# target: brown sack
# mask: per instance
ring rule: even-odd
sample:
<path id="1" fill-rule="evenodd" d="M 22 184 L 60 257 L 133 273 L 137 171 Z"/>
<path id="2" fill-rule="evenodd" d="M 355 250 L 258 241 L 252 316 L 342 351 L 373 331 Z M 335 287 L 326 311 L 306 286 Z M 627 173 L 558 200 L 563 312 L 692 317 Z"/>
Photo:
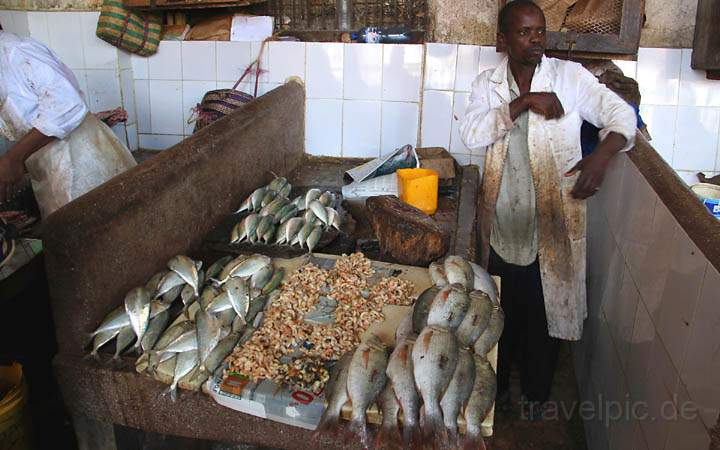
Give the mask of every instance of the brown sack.
<path id="1" fill-rule="evenodd" d="M 184 40 L 207 41 L 229 41 L 233 15 L 231 14 L 227 14 L 206 19 L 194 24 Z"/>

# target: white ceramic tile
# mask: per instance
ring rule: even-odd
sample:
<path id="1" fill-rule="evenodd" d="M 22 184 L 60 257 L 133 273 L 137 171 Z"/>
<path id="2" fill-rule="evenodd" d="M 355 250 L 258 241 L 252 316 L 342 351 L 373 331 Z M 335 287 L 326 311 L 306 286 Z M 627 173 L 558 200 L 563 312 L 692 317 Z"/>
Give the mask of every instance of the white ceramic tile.
<path id="1" fill-rule="evenodd" d="M 83 98 L 87 105 L 89 100 L 87 92 L 87 81 L 86 70 L 78 69 L 72 69 L 72 71 L 80 88 Z"/>
<path id="2" fill-rule="evenodd" d="M 641 103 L 640 109 L 640 113 L 643 120 L 646 123 L 648 131 L 652 139 L 650 143 L 654 149 L 658 152 L 669 165 L 672 165 L 673 159 L 672 160 L 675 140 L 675 127 L 677 116 L 677 106 L 646 105 Z"/>
<path id="3" fill-rule="evenodd" d="M 5 31 L 14 32 L 14 23 L 12 11 L 8 10 L 0 10 L 0 23 Z"/>
<path id="4" fill-rule="evenodd" d="M 484 46 L 481 47 L 480 62 L 479 71 L 480 73 L 486 70 L 495 69 L 502 62 L 505 57 L 504 53 L 496 51 L 495 47 Z"/>
<path id="5" fill-rule="evenodd" d="M 188 120 L 195 115 L 192 110 L 199 103 L 206 92 L 212 90 L 216 89 L 216 81 L 182 81 L 182 105 L 183 119 L 184 135 L 191 135 L 195 126 L 194 120 L 192 123 L 188 123 Z"/>
<path id="6" fill-rule="evenodd" d="M 85 62 L 85 67 L 89 69 L 116 69 L 118 66 L 118 52 L 117 48 L 107 43 L 96 36 L 95 32 L 99 16 L 99 12 L 90 12 L 81 14 L 81 21 Z"/>
<path id="7" fill-rule="evenodd" d="M 699 183 L 699 179 L 697 175 L 698 171 L 690 170 L 691 171 L 681 170 L 677 170 L 676 173 L 686 185 L 691 186 L 697 183 Z"/>
<path id="8" fill-rule="evenodd" d="M 639 301 L 637 309 L 632 339 L 629 350 L 629 354 L 627 368 L 625 372 L 629 391 L 632 397 L 636 400 L 642 400 L 645 396 L 647 379 L 651 353 L 656 337 L 654 325 L 650 316 L 643 302 Z"/>
<path id="9" fill-rule="evenodd" d="M 481 50 L 481 46 L 471 45 L 459 45 L 458 49 L 456 77 L 454 88 L 455 92 L 471 92 L 472 83 L 479 73 Z"/>
<path id="10" fill-rule="evenodd" d="M 649 376 L 647 384 L 647 397 L 642 399 L 647 407 L 641 409 L 647 413 L 647 419 L 639 421 L 649 449 L 654 450 L 664 449 L 668 434 L 670 421 L 666 418 L 666 414 L 663 410 L 673 410 L 666 405 L 671 405 L 672 399 L 672 394 L 667 391 L 662 381 L 657 377 Z"/>
<path id="11" fill-rule="evenodd" d="M 152 134 L 183 135 L 182 95 L 182 87 L 180 81 L 158 80 L 149 80 L 151 121 L 150 119 Z"/>
<path id="12" fill-rule="evenodd" d="M 149 72 L 148 63 L 148 58 L 140 56 L 133 54 L 131 57 L 131 64 L 133 71 L 133 75 L 134 79 L 148 79 Z"/>
<path id="13" fill-rule="evenodd" d="M 455 160 L 456 160 L 459 165 L 467 165 L 471 164 L 471 155 L 468 154 L 452 153 L 451 154 Z"/>
<path id="14" fill-rule="evenodd" d="M 12 11 L 11 14 L 13 17 L 14 30 L 12 31 L 13 33 L 23 37 L 29 37 L 29 26 L 28 19 L 26 11 Z"/>
<path id="15" fill-rule="evenodd" d="M 102 69 L 90 70 L 86 70 L 87 84 L 87 93 L 88 105 L 91 111 L 94 112 L 113 109 L 122 106 L 122 101 L 120 91 L 119 77 L 118 72 L 114 69 Z"/>
<path id="16" fill-rule="evenodd" d="M 638 304 L 639 294 L 630 275 L 627 266 L 625 266 L 622 281 L 619 292 L 615 298 L 611 300 L 608 306 L 606 315 L 622 370 L 626 370 L 630 347 L 633 335 L 633 331 Z"/>
<path id="17" fill-rule="evenodd" d="M 149 80 L 134 80 L 134 89 L 136 109 L 138 130 L 138 133 L 143 134 L 149 134 L 151 131 L 150 96 L 149 91 Z"/>
<path id="18" fill-rule="evenodd" d="M 621 70 L 625 76 L 634 79 L 637 77 L 637 61 L 619 60 L 613 60 L 613 63 L 617 65 Z"/>
<path id="19" fill-rule="evenodd" d="M 249 42 L 230 42 L 220 41 L 216 43 L 216 51 L 217 55 L 216 60 L 217 80 L 222 81 L 235 82 L 240 78 L 248 66 L 252 63 L 256 56 L 252 49 L 252 44 Z M 254 81 L 254 75 L 250 74 L 243 81 Z"/>
<path id="20" fill-rule="evenodd" d="M 48 25 L 50 41 L 50 47 L 58 56 L 60 60 L 72 69 L 85 69 L 85 64 L 83 48 L 82 43 L 84 39 L 82 30 L 81 21 L 82 14 L 74 12 L 53 12 L 46 15 Z"/>
<path id="21" fill-rule="evenodd" d="M 691 397 L 699 406 L 701 418 L 709 429 L 715 426 L 720 408 L 720 386 L 714 381 L 720 378 L 720 305 L 717 300 L 717 296 L 720 291 L 720 275 L 714 267 L 710 266 L 705 276 L 693 323 L 683 366 L 681 370 L 681 377 L 689 392 Z"/>
<path id="22" fill-rule="evenodd" d="M 642 104 L 665 105 L 677 105 L 681 62 L 681 49 L 651 48 L 640 48 L 638 52 L 637 71 L 637 79 L 642 97 Z"/>
<path id="23" fill-rule="evenodd" d="M 120 142 L 127 148 L 129 148 L 129 144 L 127 138 L 126 127 L 124 123 L 119 123 L 114 125 L 111 129 Z"/>
<path id="24" fill-rule="evenodd" d="M 375 101 L 345 101 L 343 111 L 343 157 L 376 157 L 380 155 L 381 126 L 381 102 Z"/>
<path id="25" fill-rule="evenodd" d="M 690 398 L 687 392 L 682 386 L 676 396 L 675 414 L 677 415 L 676 419 L 670 424 L 670 428 L 666 445 L 666 450 L 687 450 L 706 449 L 710 448 L 710 437 L 697 412 L 697 405 Z"/>
<path id="26" fill-rule="evenodd" d="M 454 44 L 449 44 L 427 43 L 426 48 L 424 86 L 425 89 L 443 90 L 452 90 L 454 87 L 457 62 L 458 46 Z"/>
<path id="27" fill-rule="evenodd" d="M 328 156 L 341 156 L 342 152 L 343 101 L 338 99 L 308 99 L 306 103 L 307 110 L 305 120 L 305 150 L 308 154 Z"/>
<path id="28" fill-rule="evenodd" d="M 139 146 L 141 149 L 160 150 L 165 150 L 177 144 L 183 140 L 183 135 L 169 135 L 147 134 L 139 134 Z"/>
<path id="29" fill-rule="evenodd" d="M 137 128 L 137 124 L 131 124 L 126 126 L 126 130 L 128 138 L 128 148 L 132 151 L 138 150 L 139 146 L 139 142 Z"/>
<path id="30" fill-rule="evenodd" d="M 665 391 L 671 395 L 675 393 L 678 386 L 679 374 L 668 353 L 667 348 L 661 337 L 657 334 L 655 339 L 649 356 L 648 365 L 648 379 L 652 379 L 661 383 Z"/>
<path id="31" fill-rule="evenodd" d="M 269 82 L 279 83 L 283 83 L 290 77 L 298 77 L 305 80 L 305 43 L 301 42 L 270 42 L 269 49 Z"/>
<path id="32" fill-rule="evenodd" d="M 29 11 L 27 14 L 28 24 L 30 37 L 41 42 L 46 45 L 50 46 L 50 35 L 47 20 L 47 13 L 39 11 Z"/>
<path id="33" fill-rule="evenodd" d="M 382 76 L 383 58 L 382 54 L 383 46 L 374 44 L 345 44 L 344 49 L 344 99 L 378 100 L 382 98 Z"/>
<path id="34" fill-rule="evenodd" d="M 470 94 L 465 92 L 454 92 L 453 109 L 451 131 L 450 146 L 449 151 L 452 153 L 458 153 L 476 155 L 485 155 L 485 147 L 479 149 L 471 150 L 467 148 L 462 140 L 459 129 L 460 123 L 464 117 L 469 103 Z"/>
<path id="35" fill-rule="evenodd" d="M 652 233 L 649 232 L 652 228 L 658 197 L 652 187 L 643 176 L 638 173 L 632 190 L 628 191 L 627 211 L 633 212 L 626 219 L 623 226 L 622 239 L 619 244 L 632 277 L 637 275 L 651 244 Z"/>
<path id="36" fill-rule="evenodd" d="M 421 86 L 423 49 L 423 45 L 407 45 L 385 44 L 383 50 L 382 96 L 383 100 L 411 102 L 419 102 Z"/>
<path id="37" fill-rule="evenodd" d="M 447 91 L 441 91 L 425 90 L 422 109 L 421 144 L 424 147 L 441 147 L 447 149 L 449 148 L 450 138 L 452 127 L 453 92 Z"/>
<path id="38" fill-rule="evenodd" d="M 136 123 L 137 119 L 134 89 L 133 73 L 131 69 L 127 69 L 120 72 L 120 83 L 123 108 L 127 111 L 128 116 L 127 123 Z"/>
<path id="39" fill-rule="evenodd" d="M 386 154 L 391 152 L 398 148 L 408 144 L 417 147 L 418 139 L 419 105 L 415 103 L 391 102 L 382 102 L 382 121 L 381 144 L 381 154 Z"/>
<path id="40" fill-rule="evenodd" d="M 306 54 L 307 58 L 306 69 L 306 90 L 308 98 L 342 99 L 343 95 L 343 75 L 344 45 L 341 43 L 306 43 L 307 47 Z"/>
<path id="41" fill-rule="evenodd" d="M 132 63 L 132 59 L 133 54 L 123 50 L 119 49 L 117 51 L 119 69 L 122 70 L 133 69 Z"/>
<path id="42" fill-rule="evenodd" d="M 680 78 L 679 99 L 679 105 L 688 106 L 703 106 L 720 107 L 720 81 L 716 80 L 708 80 L 706 76 L 706 71 L 702 70 L 692 70 L 691 63 L 692 49 L 682 49 L 682 61 Z"/>
<path id="43" fill-rule="evenodd" d="M 280 86 L 280 83 L 270 83 L 260 82 L 257 87 L 257 98 Z M 256 87 L 254 82 L 243 82 L 236 87 L 236 89 L 249 94 L 252 96 L 255 96 L 255 87 Z M 228 89 L 233 88 L 234 82 L 218 82 L 217 89 Z"/>
<path id="44" fill-rule="evenodd" d="M 216 81 L 216 47 L 214 41 L 183 41 L 181 47 L 182 69 L 182 80 L 205 81 Z"/>
<path id="45" fill-rule="evenodd" d="M 678 170 L 712 171 L 715 167 L 718 145 L 718 131 L 720 127 L 720 108 L 678 106 L 675 146 L 672 166 Z"/>
<path id="46" fill-rule="evenodd" d="M 607 377 L 607 370 L 613 355 L 614 349 L 610 332 L 605 320 L 601 316 L 597 333 L 596 343 L 590 356 L 591 360 L 590 370 L 592 383 L 599 392 L 604 392 L 604 388 Z"/>
<path id="47" fill-rule="evenodd" d="M 148 58 L 148 78 L 154 80 L 180 80 L 182 77 L 182 42 L 178 41 L 161 41 L 157 52 Z"/>
<path id="48" fill-rule="evenodd" d="M 269 73 L 270 66 L 269 59 L 269 45 L 267 42 L 264 46 L 262 42 L 251 42 L 251 49 L 252 61 L 255 61 L 256 59 L 260 59 L 260 65 L 261 73 L 259 77 L 260 82 L 270 82 Z"/>

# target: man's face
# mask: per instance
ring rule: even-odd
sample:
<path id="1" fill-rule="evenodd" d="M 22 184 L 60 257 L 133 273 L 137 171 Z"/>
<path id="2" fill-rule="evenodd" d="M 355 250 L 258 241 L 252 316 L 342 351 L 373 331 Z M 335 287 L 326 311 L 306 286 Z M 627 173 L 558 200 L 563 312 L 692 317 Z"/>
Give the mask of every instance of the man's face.
<path id="1" fill-rule="evenodd" d="M 525 65 L 536 66 L 540 62 L 545 50 L 546 42 L 546 25 L 544 16 L 538 8 L 530 6 L 524 6 L 513 10 L 507 25 L 505 32 L 498 32 L 498 40 L 501 46 L 504 47 L 508 54 L 510 59 Z"/>

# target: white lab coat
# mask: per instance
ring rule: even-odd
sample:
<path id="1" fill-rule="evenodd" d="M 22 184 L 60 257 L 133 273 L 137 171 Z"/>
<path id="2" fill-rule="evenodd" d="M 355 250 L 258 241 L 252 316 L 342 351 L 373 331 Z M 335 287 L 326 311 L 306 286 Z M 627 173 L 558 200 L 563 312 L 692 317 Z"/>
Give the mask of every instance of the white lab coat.
<path id="1" fill-rule="evenodd" d="M 580 135 L 581 121 L 586 120 L 599 128 L 601 141 L 611 132 L 619 133 L 628 140 L 624 152 L 633 147 L 636 130 L 636 118 L 633 109 L 578 63 L 544 57 L 534 73 L 530 92 L 556 92 L 566 114 L 559 120 L 547 120 L 529 110 L 528 142 L 535 193 L 538 234 L 538 252 L 549 334 L 554 337 L 569 340 L 581 339 L 583 321 L 587 315 L 586 294 L 586 202 L 574 199 L 570 193 L 578 176 L 563 176 L 582 158 Z M 485 71 L 478 76 L 472 86 L 471 102 L 460 126 L 461 138 L 470 149 L 487 148 L 480 199 L 481 261 L 487 268 L 491 230 L 509 139 L 509 131 L 515 126 L 509 112 L 510 94 L 507 78 L 508 62 L 507 57 L 497 68 Z"/>
<path id="2" fill-rule="evenodd" d="M 136 164 L 134 158 L 107 126 L 94 117 L 88 110 L 74 75 L 57 57 L 53 52 L 39 42 L 0 31 L 0 133 L 10 140 L 17 141 L 33 128 L 46 135 L 57 139 L 36 152 L 25 161 L 41 213 L 45 217 L 60 207 Z"/>

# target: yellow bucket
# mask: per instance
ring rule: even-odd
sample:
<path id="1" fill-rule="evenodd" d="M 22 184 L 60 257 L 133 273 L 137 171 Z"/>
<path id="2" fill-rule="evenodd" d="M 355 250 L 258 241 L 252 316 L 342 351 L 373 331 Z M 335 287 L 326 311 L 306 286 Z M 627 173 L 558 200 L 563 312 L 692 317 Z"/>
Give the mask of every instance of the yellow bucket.
<path id="1" fill-rule="evenodd" d="M 399 191 L 401 200 L 419 209 L 430 216 L 435 213 L 437 209 L 438 193 L 438 174 L 435 170 L 419 168 L 417 169 L 398 169 L 397 172 Z"/>
<path id="2" fill-rule="evenodd" d="M 29 417 L 26 406 L 27 388 L 23 377 L 22 366 L 18 363 L 14 363 L 10 366 L 0 366 L 0 450 L 28 450 L 32 449 L 31 429 Z"/>

